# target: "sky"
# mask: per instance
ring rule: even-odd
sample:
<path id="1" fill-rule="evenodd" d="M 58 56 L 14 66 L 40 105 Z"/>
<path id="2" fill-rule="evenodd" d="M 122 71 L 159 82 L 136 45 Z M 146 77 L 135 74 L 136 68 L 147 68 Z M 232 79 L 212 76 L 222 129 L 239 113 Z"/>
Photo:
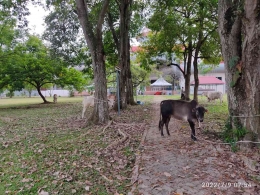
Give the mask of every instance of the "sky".
<path id="1" fill-rule="evenodd" d="M 43 7 L 34 5 L 33 5 L 30 3 L 29 3 L 28 7 L 31 14 L 28 16 L 27 17 L 29 23 L 28 26 L 30 28 L 30 32 L 31 34 L 35 34 L 42 35 L 45 29 L 44 17 L 50 12 L 43 9 Z M 133 37 L 130 44 L 133 46 L 138 46 L 141 44 L 134 38 Z"/>
<path id="2" fill-rule="evenodd" d="M 35 6 L 31 4 L 30 3 L 28 7 L 31 14 L 28 16 L 27 17 L 27 18 L 29 22 L 28 26 L 30 29 L 30 33 L 35 34 L 37 34 L 42 35 L 44 31 L 45 27 L 44 26 L 44 17 L 49 13 L 43 9 L 43 8 L 39 6 Z"/>

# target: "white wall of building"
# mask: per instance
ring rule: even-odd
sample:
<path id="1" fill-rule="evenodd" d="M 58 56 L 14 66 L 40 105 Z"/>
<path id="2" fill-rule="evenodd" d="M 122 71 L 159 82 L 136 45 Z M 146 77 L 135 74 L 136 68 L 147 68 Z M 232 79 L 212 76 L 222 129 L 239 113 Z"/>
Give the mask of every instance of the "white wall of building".
<path id="1" fill-rule="evenodd" d="M 69 95 L 69 90 L 44 90 L 46 91 L 41 91 L 44 96 L 49 97 L 55 95 L 53 94 L 57 94 L 59 96 L 64 97 L 68 97 Z"/>

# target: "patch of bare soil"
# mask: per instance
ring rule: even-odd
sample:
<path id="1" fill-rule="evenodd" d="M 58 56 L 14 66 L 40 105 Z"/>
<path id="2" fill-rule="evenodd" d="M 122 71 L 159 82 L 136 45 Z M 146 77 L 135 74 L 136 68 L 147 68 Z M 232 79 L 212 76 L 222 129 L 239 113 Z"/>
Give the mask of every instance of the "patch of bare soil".
<path id="1" fill-rule="evenodd" d="M 142 195 L 140 194 L 149 195 L 211 195 L 255 195 L 260 194 L 260 179 L 259 175 L 260 167 L 260 159 L 259 150 L 253 150 L 249 152 L 244 152 L 240 151 L 236 153 L 232 152 L 229 145 L 221 144 L 221 140 L 214 140 L 208 136 L 197 130 L 197 135 L 198 141 L 195 142 L 191 140 L 189 126 L 187 122 L 182 122 L 177 120 L 171 119 L 169 127 L 171 136 L 161 137 L 158 129 L 159 113 L 159 104 L 160 100 L 155 101 L 154 108 L 153 122 L 150 129 L 145 133 L 145 137 L 141 147 L 142 151 L 137 180 L 129 194 Z"/>

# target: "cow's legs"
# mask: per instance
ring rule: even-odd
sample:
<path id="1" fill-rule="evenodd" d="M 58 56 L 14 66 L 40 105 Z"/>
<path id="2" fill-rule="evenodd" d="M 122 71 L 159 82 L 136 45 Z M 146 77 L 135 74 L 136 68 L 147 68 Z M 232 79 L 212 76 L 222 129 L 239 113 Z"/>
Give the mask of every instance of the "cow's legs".
<path id="1" fill-rule="evenodd" d="M 163 128 L 164 122 L 163 117 L 162 120 L 159 121 L 159 131 L 161 131 L 161 136 L 164 136 L 163 132 Z"/>
<path id="2" fill-rule="evenodd" d="M 197 120 L 198 122 L 198 126 L 199 124 L 198 128 L 201 128 L 201 124 L 199 120 Z"/>
<path id="3" fill-rule="evenodd" d="M 187 121 L 189 122 L 191 130 L 191 139 L 193 139 L 195 141 L 198 139 L 194 136 L 196 136 L 195 133 L 195 125 L 193 121 L 191 120 Z"/>
<path id="4" fill-rule="evenodd" d="M 167 134 L 170 135 L 168 127 L 170 120 L 171 117 L 168 117 L 166 120 L 166 124 L 165 127 L 166 125 Z"/>
<path id="5" fill-rule="evenodd" d="M 167 117 L 162 117 L 162 119 L 159 123 L 160 128 L 161 132 L 161 136 L 164 136 L 163 131 L 163 127 L 165 123 L 166 129 L 166 131 L 168 127 L 166 126 L 167 122 L 168 117 L 167 119 Z"/>
<path id="6" fill-rule="evenodd" d="M 159 123 L 159 131 L 161 131 L 161 136 L 163 136 L 163 126 L 164 124 L 162 120 L 160 120 Z"/>
<path id="7" fill-rule="evenodd" d="M 84 118 L 85 110 L 86 112 L 86 107 L 84 105 L 82 113 L 82 120 Z"/>
<path id="8" fill-rule="evenodd" d="M 163 131 L 163 127 L 165 123 L 165 121 L 163 117 L 162 119 L 159 123 L 161 132 L 161 136 L 164 136 Z"/>

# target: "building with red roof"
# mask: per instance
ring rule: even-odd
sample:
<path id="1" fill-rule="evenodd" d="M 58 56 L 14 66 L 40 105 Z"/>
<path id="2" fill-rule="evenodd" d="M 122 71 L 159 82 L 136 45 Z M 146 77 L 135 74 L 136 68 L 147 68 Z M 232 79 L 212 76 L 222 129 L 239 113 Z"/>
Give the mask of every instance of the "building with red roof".
<path id="1" fill-rule="evenodd" d="M 224 93 L 226 93 L 225 76 L 225 70 L 224 63 L 222 62 L 220 62 L 220 64 L 216 66 L 206 73 L 199 71 L 199 89 L 198 93 L 202 93 L 202 91 L 218 91 Z M 191 80 L 191 93 L 193 93 L 193 89 L 195 84 L 193 71 L 192 69 Z"/>
<path id="2" fill-rule="evenodd" d="M 219 91 L 223 93 L 225 92 L 225 82 L 222 81 L 214 76 L 199 76 L 199 85 L 198 94 L 200 94 L 205 91 Z M 193 86 L 195 85 L 195 81 L 194 80 L 190 83 L 192 87 Z"/>
<path id="3" fill-rule="evenodd" d="M 224 82 L 213 76 L 199 76 L 199 84 L 202 85 L 221 85 L 225 84 Z M 195 85 L 195 81 L 193 81 L 192 80 L 191 85 Z"/>

